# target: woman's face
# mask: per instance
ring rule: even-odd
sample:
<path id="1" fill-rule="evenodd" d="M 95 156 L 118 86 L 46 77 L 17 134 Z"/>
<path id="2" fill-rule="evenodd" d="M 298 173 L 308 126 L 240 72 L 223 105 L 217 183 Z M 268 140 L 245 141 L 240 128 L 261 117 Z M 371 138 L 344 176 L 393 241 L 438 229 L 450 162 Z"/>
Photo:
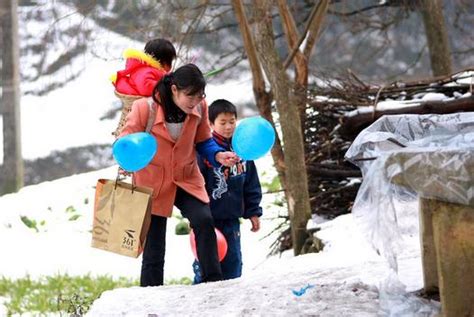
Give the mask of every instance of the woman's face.
<path id="1" fill-rule="evenodd" d="M 171 88 L 173 101 L 181 110 L 187 114 L 191 112 L 205 97 L 205 93 L 201 92 L 193 95 L 189 94 L 189 90 L 184 89 L 180 90 L 175 86 L 177 85 L 172 85 Z"/>

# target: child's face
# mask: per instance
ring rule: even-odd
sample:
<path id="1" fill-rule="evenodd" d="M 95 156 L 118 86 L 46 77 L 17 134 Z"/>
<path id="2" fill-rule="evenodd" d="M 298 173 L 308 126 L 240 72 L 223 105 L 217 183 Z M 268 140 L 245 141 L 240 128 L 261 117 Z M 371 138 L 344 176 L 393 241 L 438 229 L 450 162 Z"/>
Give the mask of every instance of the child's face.
<path id="1" fill-rule="evenodd" d="M 234 114 L 230 113 L 220 113 L 216 118 L 212 124 L 211 122 L 211 126 L 213 130 L 222 136 L 226 138 L 231 138 L 234 132 L 236 125 L 236 117 Z"/>

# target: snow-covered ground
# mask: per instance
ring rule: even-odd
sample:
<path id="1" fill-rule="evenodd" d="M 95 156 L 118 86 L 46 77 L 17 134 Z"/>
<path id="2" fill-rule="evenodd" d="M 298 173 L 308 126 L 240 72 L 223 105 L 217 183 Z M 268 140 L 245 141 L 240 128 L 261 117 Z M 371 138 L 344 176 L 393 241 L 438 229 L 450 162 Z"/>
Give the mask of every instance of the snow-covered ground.
<path id="1" fill-rule="evenodd" d="M 321 253 L 295 257 L 288 251 L 279 256 L 267 257 L 268 248 L 275 236 L 261 240 L 276 224 L 275 216 L 283 210 L 272 203 L 276 197 L 272 195 L 265 195 L 263 204 L 265 212 L 260 233 L 252 233 L 248 222 L 242 223 L 242 245 L 244 261 L 243 277 L 239 279 L 193 286 L 168 286 L 152 288 L 137 288 L 121 289 L 105 292 L 93 305 L 89 315 L 96 316 L 108 315 L 139 316 L 154 314 L 159 316 L 182 315 L 275 315 L 368 316 L 387 315 L 395 310 L 400 310 L 404 313 L 392 316 L 431 316 L 420 312 L 420 308 L 432 312 L 436 305 L 427 306 L 420 300 L 406 294 L 405 289 L 398 284 L 394 284 L 386 261 L 373 250 L 351 215 L 344 215 L 333 220 L 313 225 L 322 228 L 317 234 L 326 245 Z M 140 260 L 110 253 L 90 247 L 93 196 L 95 183 L 98 178 L 109 178 L 115 175 L 116 167 L 74 176 L 23 188 L 19 193 L 0 196 L 0 241 L 10 241 L 3 244 L 2 254 L 9 255 L 0 262 L 0 271 L 3 276 L 14 278 L 29 274 L 34 277 L 59 273 L 67 273 L 73 275 L 94 274 L 108 274 L 115 277 L 122 276 L 139 278 Z M 188 236 L 178 236 L 173 233 L 177 218 L 171 218 L 168 228 L 165 279 L 174 279 L 192 276 L 191 264 L 193 259 Z M 404 230 L 405 248 L 399 259 L 399 278 L 406 286 L 406 290 L 415 290 L 422 287 L 422 279 L 420 253 L 416 226 L 411 225 L 409 230 Z M 274 174 L 270 157 L 256 161 L 263 181 L 269 181 Z M 406 204 L 407 217 L 412 216 L 416 224 L 416 202 Z M 37 222 L 38 231 L 27 227 L 21 220 L 22 215 Z M 292 291 L 304 293 L 298 297 Z"/>
<path id="2" fill-rule="evenodd" d="M 350 214 L 328 221 L 309 224 L 322 228 L 317 234 L 326 245 L 321 253 L 295 257 L 289 252 L 267 258 L 269 248 L 277 232 L 262 240 L 279 223 L 275 216 L 284 211 L 271 202 L 278 198 L 270 194 L 264 196 L 264 213 L 261 232 L 252 233 L 248 222 L 242 223 L 242 245 L 244 261 L 243 278 L 194 286 L 172 286 L 120 289 L 106 292 L 94 304 L 90 312 L 91 316 L 123 316 L 218 315 L 243 316 L 265 315 L 360 316 L 428 316 L 438 308 L 435 302 L 429 306 L 406 293 L 404 287 L 391 273 L 385 260 L 374 252 Z M 94 186 L 98 178 L 115 178 L 116 166 L 107 169 L 69 177 L 23 188 L 19 193 L 0 196 L 0 239 L 3 243 L 0 264 L 0 276 L 15 278 L 28 274 L 33 277 L 63 273 L 74 275 L 101 274 L 139 278 L 140 260 L 117 255 L 90 247 Z M 55 150 L 95 143 L 112 142 L 110 132 L 115 129 L 116 120 L 98 120 L 116 101 L 108 79 L 109 74 L 123 66 L 123 61 L 96 57 L 102 55 L 95 53 L 75 61 L 86 68 L 80 75 L 63 87 L 43 96 L 22 96 L 22 141 L 24 157 L 30 159 L 44 156 Z M 168 226 L 165 280 L 192 276 L 191 264 L 193 259 L 188 236 L 178 236 L 173 233 L 177 218 L 171 218 Z M 399 260 L 399 277 L 409 291 L 422 288 L 422 278 L 417 227 L 404 232 L 405 246 Z M 252 99 L 250 76 L 245 74 L 225 83 L 211 80 L 206 91 L 208 102 L 225 97 L 239 105 Z M 139 48 L 143 45 L 110 33 L 96 38 L 94 45 L 95 50 L 119 52 L 128 46 Z M 275 173 L 268 156 L 256 162 L 262 180 L 269 182 Z M 413 223 L 417 223 L 416 202 L 406 205 Z M 36 221 L 36 229 L 29 228 L 24 224 L 27 220 Z M 0 315 L 6 315 L 5 307 L 0 305 Z M 102 34 L 100 30 L 94 29 L 97 34 Z"/>
<path id="3" fill-rule="evenodd" d="M 16 241 L 4 245 L 1 253 L 15 255 L 6 261 L 0 261 L 0 274 L 14 278 L 29 275 L 33 277 L 63 273 L 78 275 L 90 273 L 93 275 L 106 274 L 116 277 L 123 276 L 139 278 L 141 260 L 117 255 L 90 247 L 93 211 L 94 187 L 99 178 L 115 179 L 117 166 L 102 170 L 73 176 L 24 188 L 17 193 L 0 196 L 0 241 Z M 187 276 L 191 277 L 193 256 L 190 249 L 189 236 L 177 236 L 174 232 L 175 226 L 180 220 L 176 217 L 169 218 L 168 229 L 166 264 L 166 279 L 176 279 Z M 245 221 L 242 226 L 243 236 L 243 247 L 251 251 L 246 257 L 245 269 L 254 269 L 264 261 L 272 239 L 258 240 L 274 228 L 267 224 L 263 230 L 257 234 L 250 232 L 250 226 Z M 267 194 L 262 206 L 267 210 L 266 216 L 273 225 L 277 222 L 274 217 L 278 211 L 272 205 L 273 196 Z M 36 229 L 27 227 L 21 217 L 37 222 Z M 261 178 L 266 179 L 270 177 L 268 173 Z M 174 215 L 180 215 L 179 211 L 175 210 Z"/>

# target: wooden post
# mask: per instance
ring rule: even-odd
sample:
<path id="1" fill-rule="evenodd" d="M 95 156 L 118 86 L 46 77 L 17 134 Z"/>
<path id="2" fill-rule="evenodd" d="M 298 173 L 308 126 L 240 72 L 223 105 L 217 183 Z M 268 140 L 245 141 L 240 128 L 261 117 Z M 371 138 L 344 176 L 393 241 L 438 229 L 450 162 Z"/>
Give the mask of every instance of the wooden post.
<path id="1" fill-rule="evenodd" d="M 3 164 L 1 172 L 0 195 L 11 192 L 15 192 L 23 186 L 23 163 L 21 151 L 21 140 L 20 101 L 20 95 L 19 84 L 20 80 L 19 67 L 19 49 L 17 7 L 17 1 L 13 0 L 9 1 L 1 0 L 0 3 L 1 38 L 2 42 L 1 48 L 2 52 L 2 66 L 1 70 L 2 78 L 0 109 L 0 117 L 3 121 L 3 155 Z"/>
<path id="2" fill-rule="evenodd" d="M 437 292 L 439 287 L 438 280 L 437 260 L 434 240 L 433 231 L 433 227 L 432 212 L 437 201 L 429 199 L 420 198 L 419 204 L 420 228 L 420 238 L 423 273 L 424 289 L 426 294 L 427 293 Z"/>
<path id="3" fill-rule="evenodd" d="M 436 252 L 438 276 L 441 302 L 444 317 L 470 317 L 474 316 L 474 206 L 469 206 L 432 200 L 430 206 L 433 214 L 433 230 Z"/>

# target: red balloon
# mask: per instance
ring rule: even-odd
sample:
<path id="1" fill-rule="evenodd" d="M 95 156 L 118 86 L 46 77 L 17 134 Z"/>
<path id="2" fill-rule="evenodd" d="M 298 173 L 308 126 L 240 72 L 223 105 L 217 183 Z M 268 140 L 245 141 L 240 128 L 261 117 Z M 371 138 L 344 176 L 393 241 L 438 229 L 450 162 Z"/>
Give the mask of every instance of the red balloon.
<path id="1" fill-rule="evenodd" d="M 227 242 L 223 234 L 216 228 L 215 229 L 216 236 L 217 240 L 217 244 L 218 256 L 220 262 L 223 260 L 227 252 L 228 247 Z M 190 235 L 190 242 L 192 251 L 196 259 L 198 259 L 197 254 L 195 236 L 193 230 L 191 230 Z"/>

